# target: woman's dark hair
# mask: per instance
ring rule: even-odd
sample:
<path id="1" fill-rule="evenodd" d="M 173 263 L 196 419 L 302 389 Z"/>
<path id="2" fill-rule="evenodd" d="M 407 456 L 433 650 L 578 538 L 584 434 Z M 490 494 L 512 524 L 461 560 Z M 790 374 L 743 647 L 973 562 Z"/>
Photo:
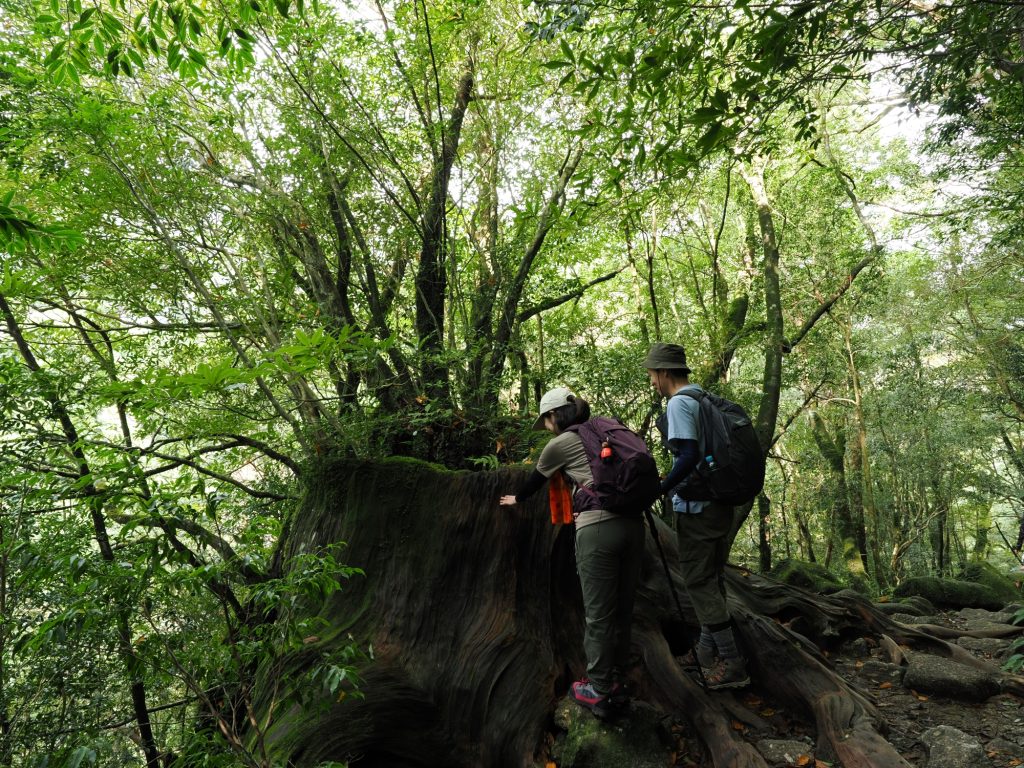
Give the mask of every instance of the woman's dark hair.
<path id="1" fill-rule="evenodd" d="M 590 419 L 590 407 L 588 402 L 581 398 L 570 395 L 570 402 L 566 405 L 552 411 L 559 432 L 564 431 L 567 427 L 578 424 L 582 424 Z"/>

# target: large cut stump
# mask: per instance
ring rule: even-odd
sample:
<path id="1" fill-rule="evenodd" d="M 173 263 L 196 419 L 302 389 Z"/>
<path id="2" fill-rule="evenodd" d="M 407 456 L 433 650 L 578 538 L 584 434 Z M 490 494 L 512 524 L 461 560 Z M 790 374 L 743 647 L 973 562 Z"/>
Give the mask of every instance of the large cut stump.
<path id="1" fill-rule="evenodd" d="M 330 627 L 282 672 L 262 675 L 258 692 L 263 710 L 326 650 L 353 641 L 369 653 L 360 670 L 360 694 L 277 716 L 268 741 L 275 758 L 302 767 L 332 760 L 359 766 L 528 766 L 542 756 L 556 703 L 566 693 L 569 683 L 584 674 L 582 606 L 574 560 L 574 531 L 548 522 L 545 493 L 520 508 L 498 508 L 499 495 L 514 491 L 526 477 L 522 470 L 451 472 L 414 460 L 394 459 L 380 462 L 328 461 L 310 471 L 304 501 L 292 522 L 284 553 L 288 557 L 347 541 L 343 561 L 366 572 L 333 595 L 321 614 Z M 852 591 L 825 597 L 737 569 L 729 569 L 730 607 L 746 646 L 756 690 L 814 722 L 818 735 L 816 755 L 849 766 L 884 768 L 908 765 L 884 738 L 884 724 L 871 699 L 836 675 L 821 650 L 869 632 L 896 648 L 910 646 L 997 674 L 1004 692 L 1021 692 L 1023 680 L 1003 675 L 930 627 L 900 625 Z M 709 694 L 680 670 L 674 656 L 687 647 L 686 633 L 696 624 L 677 573 L 675 535 L 659 522 L 659 532 L 689 627 L 678 618 L 653 538 L 649 536 L 637 600 L 634 638 L 639 666 L 633 673 L 640 695 L 656 707 L 689 720 L 717 766 L 762 768 L 766 760 L 731 727 L 734 717 L 744 718 L 731 694 Z"/>
<path id="2" fill-rule="evenodd" d="M 372 652 L 372 660 L 361 670 L 363 699 L 348 698 L 315 715 L 289 718 L 275 733 L 277 749 L 302 766 L 343 759 L 361 766 L 516 766 L 530 760 L 541 742 L 556 700 L 565 693 L 571 674 L 583 671 L 581 598 L 574 568 L 572 529 L 550 526 L 539 506 L 499 510 L 498 498 L 522 481 L 521 473 L 509 471 L 488 473 L 450 472 L 414 460 L 396 459 L 377 463 L 340 461 L 323 465 L 309 481 L 308 491 L 289 535 L 288 555 L 311 551 L 341 541 L 348 542 L 342 559 L 367 574 L 350 582 L 331 601 L 324 613 L 332 628 L 320 643 L 355 641 Z"/>

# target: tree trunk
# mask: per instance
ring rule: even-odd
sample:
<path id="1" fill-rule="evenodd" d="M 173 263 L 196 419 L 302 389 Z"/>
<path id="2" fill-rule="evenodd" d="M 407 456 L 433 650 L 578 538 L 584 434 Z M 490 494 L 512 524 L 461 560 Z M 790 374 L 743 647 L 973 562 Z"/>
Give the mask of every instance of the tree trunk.
<path id="1" fill-rule="evenodd" d="M 10 733 L 10 722 L 7 695 L 7 683 L 8 673 L 6 661 L 7 655 L 7 595 L 8 565 L 9 557 L 5 534 L 5 521 L 0 518 L 0 619 L 0 677 L 0 737 L 7 738 Z M 3 764 L 10 765 L 5 759 Z"/>
<path id="2" fill-rule="evenodd" d="M 884 588 L 888 580 L 881 567 L 882 560 L 878 545 L 879 533 L 876 505 L 874 499 L 873 482 L 868 440 L 868 435 L 860 377 L 853 350 L 851 325 L 848 321 L 842 325 L 853 399 L 857 438 L 852 453 L 854 457 L 856 495 L 864 524 L 868 549 L 872 565 L 865 563 L 880 585 Z"/>
<path id="3" fill-rule="evenodd" d="M 365 576 L 347 583 L 318 613 L 329 628 L 295 657 L 279 679 L 264 679 L 258 709 L 266 711 L 277 685 L 303 685 L 302 673 L 339 645 L 353 641 L 372 652 L 360 668 L 360 696 L 335 697 L 286 715 L 269 730 L 272 757 L 300 768 L 329 760 L 348 761 L 351 766 L 527 766 L 544 759 L 552 709 L 586 668 L 582 648 L 583 619 L 571 527 L 550 525 L 543 495 L 510 511 L 497 506 L 499 495 L 516 490 L 526 477 L 522 471 L 450 472 L 417 461 L 393 459 L 378 463 L 338 460 L 310 468 L 305 499 L 285 548 L 290 556 L 345 541 L 347 563 L 365 570 Z M 910 644 L 921 642 L 951 657 L 961 649 L 892 622 L 852 592 L 826 598 L 778 584 L 749 572 L 728 569 L 729 602 L 758 687 L 773 703 L 803 713 L 818 731 L 817 754 L 841 759 L 843 765 L 882 768 L 907 765 L 879 733 L 885 722 L 869 700 L 832 672 L 819 648 L 862 636 L 866 625 Z M 682 672 L 674 656 L 684 651 L 696 622 L 678 574 L 676 539 L 659 520 L 657 526 L 690 630 L 675 613 L 663 567 L 649 535 L 635 611 L 634 639 L 640 665 L 630 671 L 638 696 L 671 715 L 690 718 L 716 766 L 765 768 L 764 760 L 731 727 L 739 700 L 728 694 L 709 694 Z"/>
<path id="4" fill-rule="evenodd" d="M 866 549 L 866 536 L 863 525 L 863 519 L 855 514 L 851 506 L 845 467 L 845 442 L 841 434 L 833 435 L 828 429 L 824 421 L 816 412 L 811 412 L 811 421 L 814 440 L 829 467 L 834 487 L 832 508 L 836 518 L 836 529 L 843 558 L 850 576 L 859 582 L 867 578 L 868 560 Z"/>
<path id="5" fill-rule="evenodd" d="M 424 389 L 428 396 L 440 399 L 446 403 L 449 398 L 448 369 L 442 357 L 444 341 L 445 299 L 447 287 L 447 271 L 445 247 L 447 237 L 446 214 L 450 177 L 459 143 L 462 125 L 471 96 L 474 79 L 474 64 L 471 58 L 466 65 L 458 86 L 452 111 L 444 133 L 441 153 L 433 167 L 430 195 L 422 222 L 422 246 L 416 281 L 416 329 L 425 357 L 422 367 Z"/>
<path id="6" fill-rule="evenodd" d="M 744 170 L 743 174 L 754 200 L 760 228 L 763 257 L 763 275 L 767 332 L 765 340 L 765 365 L 762 390 L 762 397 L 755 419 L 755 424 L 762 446 L 766 448 L 771 445 L 777 420 L 782 382 L 782 363 L 785 341 L 779 270 L 780 254 L 770 204 L 764 184 L 763 165 L 758 164 Z"/>
<path id="7" fill-rule="evenodd" d="M 510 343 L 520 323 L 525 319 L 520 314 L 520 303 L 535 261 L 565 200 L 565 191 L 583 156 L 583 147 L 578 147 L 568 153 L 558 178 L 539 215 L 535 231 L 521 258 L 515 273 L 508 285 L 495 332 L 487 383 L 487 394 L 494 401 L 499 390 Z M 541 313 L 536 312 L 539 322 Z"/>
<path id="8" fill-rule="evenodd" d="M 772 552 L 769 519 L 771 508 L 771 502 L 764 493 L 758 495 L 757 499 L 759 526 L 759 565 L 761 572 L 769 572 L 772 567 Z"/>
<path id="9" fill-rule="evenodd" d="M 761 399 L 756 414 L 753 418 L 755 429 L 766 457 L 772 444 L 777 421 L 782 384 L 782 368 L 785 340 L 779 269 L 780 254 L 770 204 L 764 184 L 763 162 L 759 160 L 741 171 L 750 191 L 754 202 L 760 229 L 763 255 L 762 270 L 766 314 L 765 359 Z M 729 537 L 730 547 L 754 505 L 747 504 L 738 508 Z M 746 302 L 741 305 L 744 318 L 746 313 Z"/>

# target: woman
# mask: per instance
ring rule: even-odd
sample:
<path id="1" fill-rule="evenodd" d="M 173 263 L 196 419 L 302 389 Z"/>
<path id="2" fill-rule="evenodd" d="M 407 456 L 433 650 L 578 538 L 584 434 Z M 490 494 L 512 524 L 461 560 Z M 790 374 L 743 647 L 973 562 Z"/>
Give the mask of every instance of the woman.
<path id="1" fill-rule="evenodd" d="M 572 498 L 572 517 L 576 526 L 576 561 L 583 597 L 586 622 L 584 640 L 588 677 L 573 683 L 570 694 L 580 704 L 590 709 L 599 717 L 609 716 L 615 707 L 627 700 L 621 676 L 628 663 L 633 605 L 643 551 L 642 518 L 617 515 L 600 508 L 595 494 L 587 491 L 593 483 L 593 476 L 583 442 L 570 427 L 589 421 L 590 405 L 563 386 L 547 392 L 541 399 L 535 429 L 546 429 L 555 435 L 545 446 L 534 470 L 519 494 L 502 496 L 499 505 L 510 506 L 520 503 L 540 489 L 546 481 L 558 482 L 556 475 L 567 478 L 574 490 Z"/>

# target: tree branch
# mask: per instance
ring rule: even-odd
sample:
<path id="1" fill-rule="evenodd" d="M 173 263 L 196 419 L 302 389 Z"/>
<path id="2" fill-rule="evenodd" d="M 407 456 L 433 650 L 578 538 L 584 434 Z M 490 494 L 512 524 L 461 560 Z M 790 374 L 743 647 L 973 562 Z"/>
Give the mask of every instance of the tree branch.
<path id="1" fill-rule="evenodd" d="M 858 262 L 848 273 L 845 279 L 829 298 L 822 302 L 806 320 L 794 336 L 786 340 L 783 348 L 786 353 L 792 352 L 793 348 L 809 333 L 814 326 L 836 303 L 849 289 L 860 272 L 875 261 L 883 252 L 873 228 L 865 215 L 858 199 L 850 177 L 840 169 L 831 149 L 827 132 L 823 132 L 823 146 L 830 161 L 829 167 L 833 172 L 850 200 L 855 214 L 865 231 L 871 243 L 869 253 Z"/>
<path id="2" fill-rule="evenodd" d="M 499 380 L 504 369 L 508 346 L 513 336 L 517 322 L 521 322 L 516 313 L 534 263 L 554 222 L 556 213 L 562 210 L 565 200 L 565 191 L 582 158 L 584 150 L 583 145 L 568 151 L 563 162 L 558 179 L 539 215 L 534 235 L 524 252 L 505 298 L 502 312 L 499 318 L 491 357 L 489 385 Z"/>
<path id="3" fill-rule="evenodd" d="M 517 321 L 520 323 L 542 312 L 581 297 L 588 290 L 594 286 L 614 278 L 624 270 L 625 266 L 594 279 L 574 290 L 563 295 L 546 300 L 517 314 Z"/>

